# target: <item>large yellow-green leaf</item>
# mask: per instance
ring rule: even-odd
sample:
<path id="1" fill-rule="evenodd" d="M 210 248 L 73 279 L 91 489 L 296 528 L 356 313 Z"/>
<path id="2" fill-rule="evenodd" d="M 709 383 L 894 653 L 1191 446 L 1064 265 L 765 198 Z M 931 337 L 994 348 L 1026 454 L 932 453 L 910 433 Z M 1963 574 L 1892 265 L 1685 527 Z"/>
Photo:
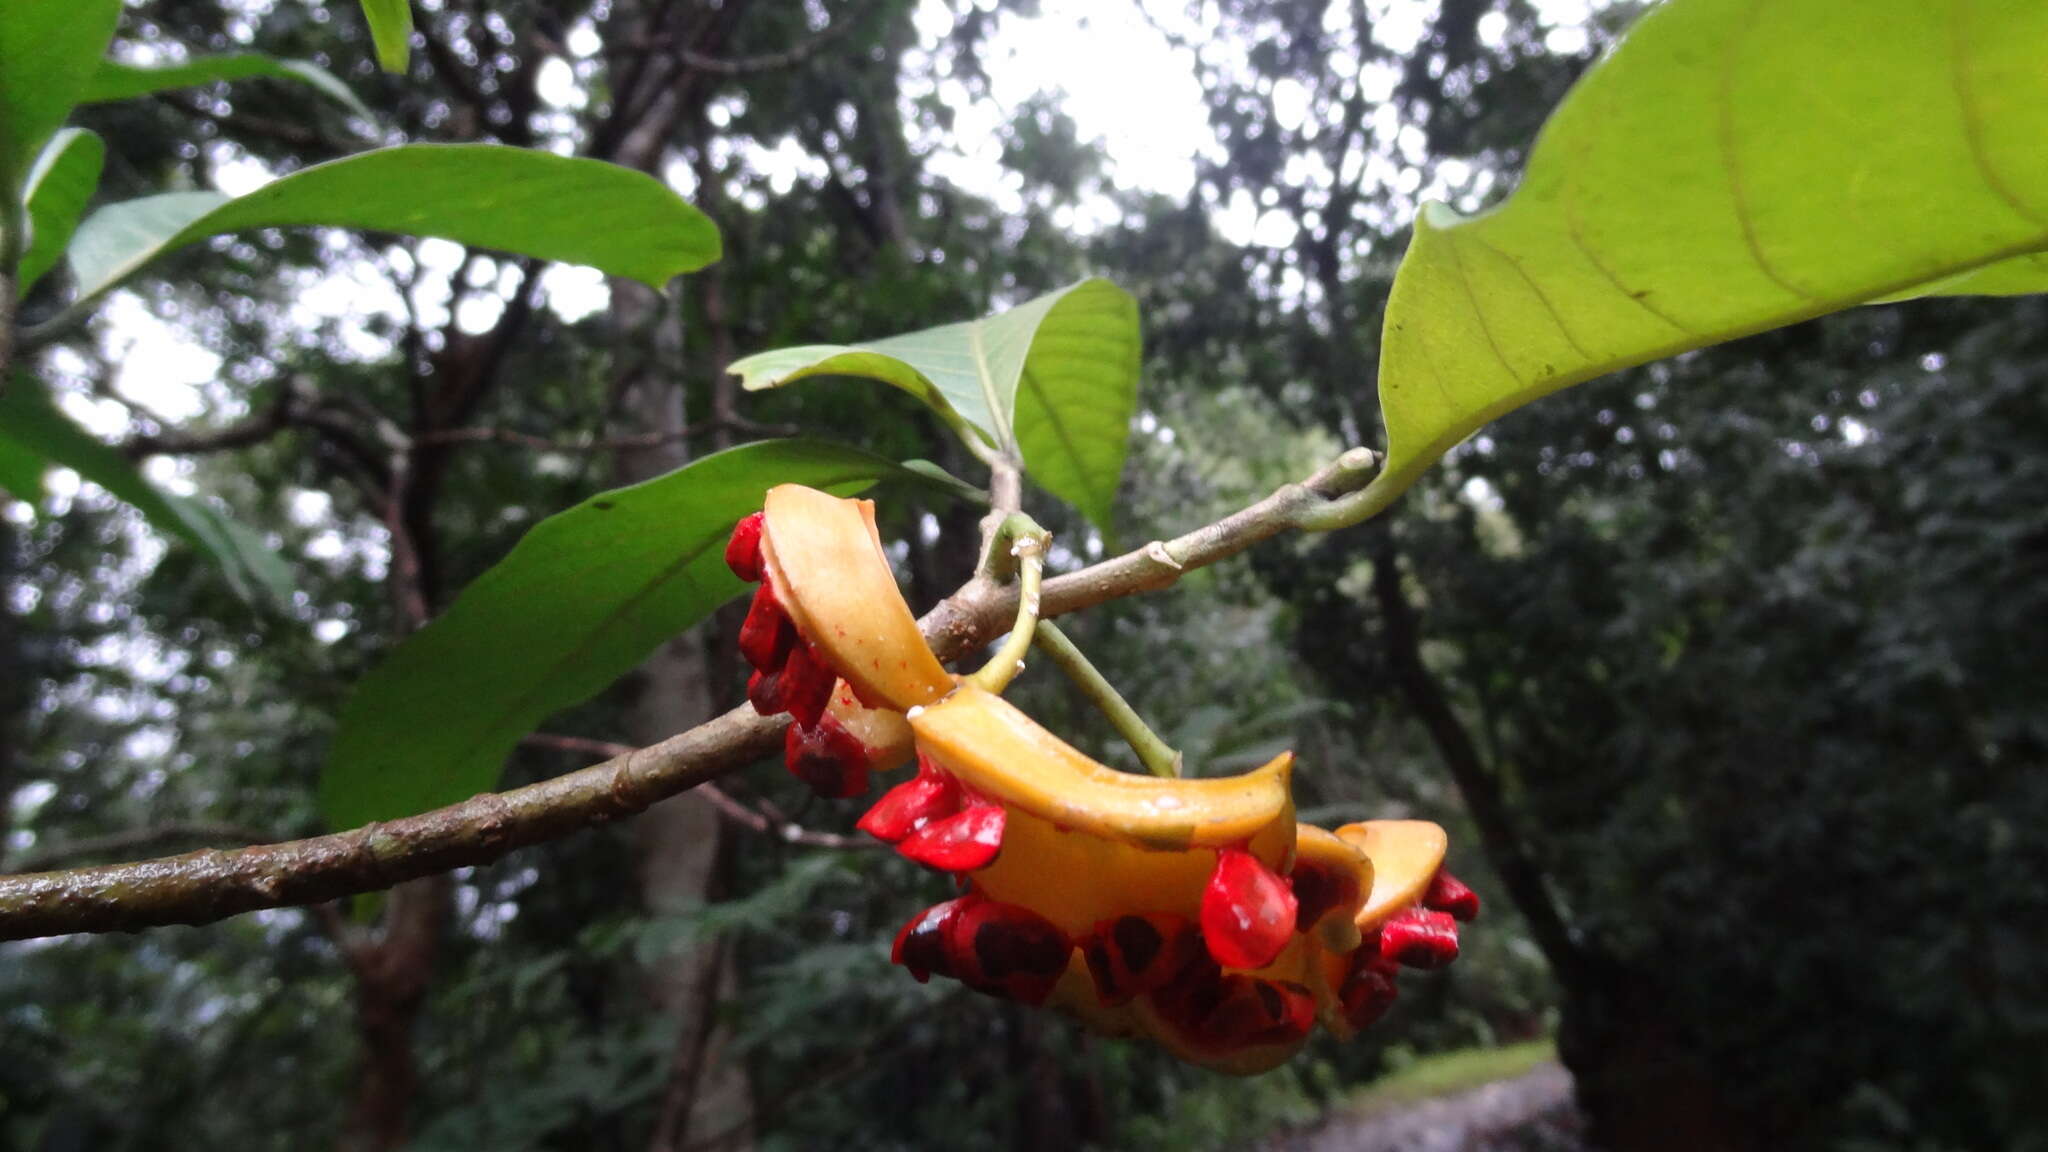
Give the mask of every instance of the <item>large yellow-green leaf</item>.
<path id="1" fill-rule="evenodd" d="M 0 3 L 0 196 L 15 196 L 22 187 L 27 173 L 48 138 L 61 126 L 106 51 L 121 10 L 120 0 L 6 0 Z"/>
<path id="2" fill-rule="evenodd" d="M 1435 204 L 1423 209 L 1387 308 L 1379 377 L 1390 458 L 1365 503 L 1383 507 L 1445 451 L 1486 421 L 1547 393 L 1610 371 L 1879 299 L 1928 294 L 2035 292 L 2048 287 L 2048 2 L 2027 0 L 1672 0 L 1646 14 L 1610 57 L 1584 76 L 1542 130 L 1520 188 L 1498 209 L 1467 219 Z"/>
<path id="3" fill-rule="evenodd" d="M 104 291 L 164 252 L 209 236 L 254 228 L 298 225 L 359 228 L 449 239 L 476 246 L 593 267 L 659 287 L 675 275 L 702 267 L 720 256 L 720 236 L 711 221 L 650 175 L 599 161 L 494 145 L 420 145 L 376 150 L 312 166 L 235 199 L 204 192 L 170 193 L 109 205 L 81 224 L 68 252 L 83 300 Z"/>
<path id="4" fill-rule="evenodd" d="M 992 445 L 1021 459 L 1032 479 L 1106 528 L 1127 448 L 1129 422 L 1135 410 L 1141 343 L 1136 302 L 1108 280 L 1089 279 L 992 316 L 855 345 L 810 345 L 756 354 L 731 365 L 747 390 L 765 389 L 816 376 L 839 375 L 872 378 L 909 391 L 957 427 L 963 422 Z"/>
<path id="5" fill-rule="evenodd" d="M 507 556 L 466 588 L 445 614 L 412 636 L 358 685 L 345 709 L 320 792 L 329 823 L 344 828 L 449 804 L 492 787 L 515 743 L 551 713 L 591 697 L 744 587 L 722 561 L 727 535 L 738 518 L 760 509 L 766 489 L 778 483 L 800 483 L 845 496 L 889 475 L 911 476 L 898 465 L 851 448 L 815 441 L 775 439 L 709 456 L 665 476 L 595 496 L 534 526 Z"/>

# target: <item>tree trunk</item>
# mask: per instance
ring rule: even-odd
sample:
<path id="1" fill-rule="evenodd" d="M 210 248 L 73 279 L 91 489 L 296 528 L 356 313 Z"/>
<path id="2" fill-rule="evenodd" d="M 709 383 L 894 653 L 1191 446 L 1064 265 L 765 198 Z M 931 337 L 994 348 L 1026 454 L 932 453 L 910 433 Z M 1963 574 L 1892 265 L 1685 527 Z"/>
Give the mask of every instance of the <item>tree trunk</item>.
<path id="1" fill-rule="evenodd" d="M 1402 586 L 1397 554 L 1384 539 L 1373 552 L 1373 592 L 1382 616 L 1385 651 L 1402 694 L 1429 735 L 1480 831 L 1483 849 L 1553 971 L 1563 993 L 1564 1017 L 1559 1043 L 1561 1058 L 1574 1075 L 1579 1104 L 1587 1115 L 1593 1145 L 1614 1152 L 1731 1152 L 1758 1145 L 1735 1135 L 1737 1126 L 1720 1097 L 1709 1071 L 1675 1019 L 1664 1010 L 1665 1000 L 1653 976 L 1620 965 L 1574 937 L 1541 869 L 1515 826 L 1495 772 L 1489 769 L 1438 680 L 1422 658 L 1420 622 Z"/>
<path id="2" fill-rule="evenodd" d="M 354 993 L 360 1051 L 355 1093 L 341 1146 L 347 1152 L 377 1152 L 402 1147 L 408 1139 L 411 1104 L 418 1085 L 412 1038 L 433 976 L 451 881 L 444 875 L 408 882 L 390 891 L 378 935 L 356 938 L 345 923 L 332 932 L 355 978 Z"/>
<path id="3" fill-rule="evenodd" d="M 751 1092 L 742 1066 L 725 1058 L 726 1030 L 716 1023 L 716 1006 L 735 986 L 723 946 L 695 940 L 656 956 L 644 974 L 652 1007 L 675 1021 L 676 1039 L 648 1147 L 663 1152 L 714 1141 L 723 1150 L 751 1145 Z M 686 464 L 689 453 L 680 435 L 686 425 L 681 288 L 668 301 L 636 281 L 611 281 L 612 317 L 616 336 L 613 405 L 620 434 L 666 433 L 663 443 L 620 453 L 615 479 L 626 484 L 660 475 Z M 687 915 L 714 896 L 722 875 L 724 827 L 708 801 L 686 792 L 651 808 L 636 820 L 636 873 L 646 914 L 657 919 Z M 705 720 L 714 712 L 701 629 L 667 642 L 640 667 L 623 721 L 624 737 L 635 744 L 651 744 Z M 642 76 L 645 108 L 619 137 L 616 161 L 659 177 L 673 131 L 702 96 L 690 84 L 658 72 Z M 642 31 L 654 33 L 662 10 L 650 7 Z"/>

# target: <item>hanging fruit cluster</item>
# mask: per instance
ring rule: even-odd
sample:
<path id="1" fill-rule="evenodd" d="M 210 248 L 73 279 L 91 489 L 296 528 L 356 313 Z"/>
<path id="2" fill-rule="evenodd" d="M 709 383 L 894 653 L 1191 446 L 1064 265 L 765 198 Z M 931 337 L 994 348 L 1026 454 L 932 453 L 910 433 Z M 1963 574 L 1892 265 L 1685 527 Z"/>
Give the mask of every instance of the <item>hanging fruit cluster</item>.
<path id="1" fill-rule="evenodd" d="M 1477 915 L 1477 895 L 1442 869 L 1447 837 L 1434 823 L 1378 820 L 1326 830 L 1294 820 L 1290 753 L 1239 777 L 1176 779 L 1118 773 L 1072 748 L 994 693 L 950 677 L 925 645 L 882 552 L 871 504 L 784 485 L 734 531 L 726 561 L 744 579 L 760 582 L 739 643 L 753 669 L 748 696 L 761 714 L 791 713 L 785 758 L 790 771 L 827 797 L 864 793 L 869 775 L 917 759 L 917 773 L 880 797 L 858 825 L 911 860 L 956 877 L 963 894 L 917 914 L 898 933 L 892 959 L 921 981 L 940 974 L 991 995 L 1066 1010 L 1097 1031 L 1150 1037 L 1184 1060 L 1237 1073 L 1266 1070 L 1297 1052 L 1317 1022 L 1343 1037 L 1376 1021 L 1394 1001 L 1399 968 L 1439 969 L 1458 955 L 1457 922 Z"/>

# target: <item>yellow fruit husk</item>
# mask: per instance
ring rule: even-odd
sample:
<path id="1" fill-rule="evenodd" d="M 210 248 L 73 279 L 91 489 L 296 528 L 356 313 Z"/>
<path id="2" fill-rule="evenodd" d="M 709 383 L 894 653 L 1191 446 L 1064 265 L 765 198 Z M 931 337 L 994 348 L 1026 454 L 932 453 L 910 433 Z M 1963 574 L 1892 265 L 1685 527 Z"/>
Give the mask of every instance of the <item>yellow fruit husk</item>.
<path id="1" fill-rule="evenodd" d="M 909 762 L 914 752 L 913 736 L 908 723 L 901 713 L 886 709 L 871 709 L 862 705 L 846 682 L 842 680 L 836 683 L 826 711 L 828 715 L 863 744 L 869 754 L 869 770 L 880 772 L 890 772 Z"/>
<path id="2" fill-rule="evenodd" d="M 1159 854 L 1250 843 L 1252 852 L 1283 873 L 1291 865 L 1294 831 L 1290 785 L 1292 754 L 1283 754 L 1261 768 L 1233 778 L 1170 779 L 1121 773 L 1099 764 L 1057 738 L 1003 699 L 972 686 L 963 686 L 948 699 L 918 711 L 909 718 L 919 746 L 974 791 L 1061 831 L 1117 842 Z M 1204 880 L 1215 859 L 1204 853 Z"/>
<path id="3" fill-rule="evenodd" d="M 871 501 L 841 499 L 800 485 L 782 485 L 768 491 L 764 504 L 762 565 L 784 611 L 825 660 L 867 704 L 904 710 L 936 701 L 952 690 L 952 681 L 925 643 L 881 547 Z"/>
<path id="4" fill-rule="evenodd" d="M 1368 931 L 1396 913 L 1418 902 L 1442 865 L 1447 849 L 1447 835 L 1442 827 L 1429 821 L 1383 820 L 1348 824 L 1337 828 L 1336 835 L 1369 856 L 1374 869 L 1371 892 L 1354 920 L 1361 931 Z"/>

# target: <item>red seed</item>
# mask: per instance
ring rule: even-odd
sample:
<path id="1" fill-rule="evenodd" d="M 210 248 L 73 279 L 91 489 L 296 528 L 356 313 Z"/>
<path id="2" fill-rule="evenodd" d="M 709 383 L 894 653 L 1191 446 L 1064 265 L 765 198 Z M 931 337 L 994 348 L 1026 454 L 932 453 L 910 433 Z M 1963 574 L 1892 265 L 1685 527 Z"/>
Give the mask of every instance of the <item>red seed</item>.
<path id="1" fill-rule="evenodd" d="M 1033 1005 L 1042 1004 L 1067 969 L 1074 944 L 1055 924 L 1027 908 L 970 895 L 955 901 L 958 913 L 946 923 L 947 953 L 957 979 L 979 991 Z"/>
<path id="2" fill-rule="evenodd" d="M 1225 968 L 1258 969 L 1270 963 L 1286 945 L 1296 923 L 1298 902 L 1284 880 L 1257 858 L 1240 849 L 1224 849 L 1218 852 L 1217 865 L 1203 896 L 1200 914 L 1202 933 L 1211 956 Z"/>
<path id="3" fill-rule="evenodd" d="M 798 724 L 817 725 L 828 705 L 838 676 L 821 661 L 807 643 L 797 643 L 791 647 L 782 668 L 783 702 Z"/>
<path id="4" fill-rule="evenodd" d="M 1480 912 L 1480 899 L 1474 891 L 1445 870 L 1438 870 L 1421 902 L 1426 908 L 1447 913 L 1458 921 L 1472 921 Z"/>
<path id="5" fill-rule="evenodd" d="M 934 906 L 916 915 L 900 929 L 892 948 L 891 963 L 907 968 L 918 982 L 925 983 L 933 973 L 950 977 L 955 973 L 948 945 L 948 927 L 959 914 L 962 900 L 954 900 Z"/>
<path id="6" fill-rule="evenodd" d="M 1419 908 L 1408 909 L 1385 922 L 1379 935 L 1379 954 L 1386 959 L 1405 966 L 1421 969 L 1439 969 L 1457 959 L 1459 948 L 1456 922 L 1449 913 Z"/>
<path id="7" fill-rule="evenodd" d="M 1224 977 L 1218 1002 L 1197 1025 L 1197 1036 L 1208 1046 L 1227 1050 L 1294 1042 L 1306 1036 L 1313 1026 L 1315 1014 L 1314 996 L 1302 985 L 1235 974 Z"/>
<path id="8" fill-rule="evenodd" d="M 942 871 L 961 872 L 977 870 L 990 864 L 999 853 L 1006 821 L 1005 811 L 999 805 L 980 803 L 948 817 L 930 822 L 906 836 L 898 845 L 898 852 L 911 860 Z"/>
<path id="9" fill-rule="evenodd" d="M 763 583 L 757 589 L 739 633 L 738 648 L 750 665 L 758 671 L 772 672 L 781 668 L 799 638 L 794 626 L 780 606 L 771 584 Z"/>
<path id="10" fill-rule="evenodd" d="M 915 777 L 894 787 L 872 806 L 857 823 L 858 828 L 887 843 L 897 843 L 932 821 L 950 816 L 958 811 L 962 802 L 961 791 L 955 778 L 921 755 L 919 772 Z"/>
<path id="11" fill-rule="evenodd" d="M 1396 969 L 1393 964 L 1362 947 L 1354 955 L 1354 964 L 1338 994 L 1344 1018 L 1354 1029 L 1363 1030 L 1379 1020 L 1397 999 L 1398 993 L 1395 977 Z"/>
<path id="12" fill-rule="evenodd" d="M 1111 1005 L 1122 1004 L 1141 994 L 1153 992 L 1170 984 L 1188 965 L 1205 961 L 1199 932 L 1191 921 L 1176 915 L 1158 913 L 1126 916 L 1099 922 L 1082 946 L 1099 998 Z"/>
<path id="13" fill-rule="evenodd" d="M 869 769 L 872 759 L 869 749 L 828 714 L 815 725 L 792 724 L 785 734 L 785 764 L 791 774 L 804 781 L 820 796 L 828 798 L 846 798 L 862 794 L 867 790 Z"/>
<path id="14" fill-rule="evenodd" d="M 737 577 L 751 583 L 762 579 L 761 539 L 765 513 L 756 512 L 740 520 L 735 526 L 725 551 L 725 562 Z"/>

